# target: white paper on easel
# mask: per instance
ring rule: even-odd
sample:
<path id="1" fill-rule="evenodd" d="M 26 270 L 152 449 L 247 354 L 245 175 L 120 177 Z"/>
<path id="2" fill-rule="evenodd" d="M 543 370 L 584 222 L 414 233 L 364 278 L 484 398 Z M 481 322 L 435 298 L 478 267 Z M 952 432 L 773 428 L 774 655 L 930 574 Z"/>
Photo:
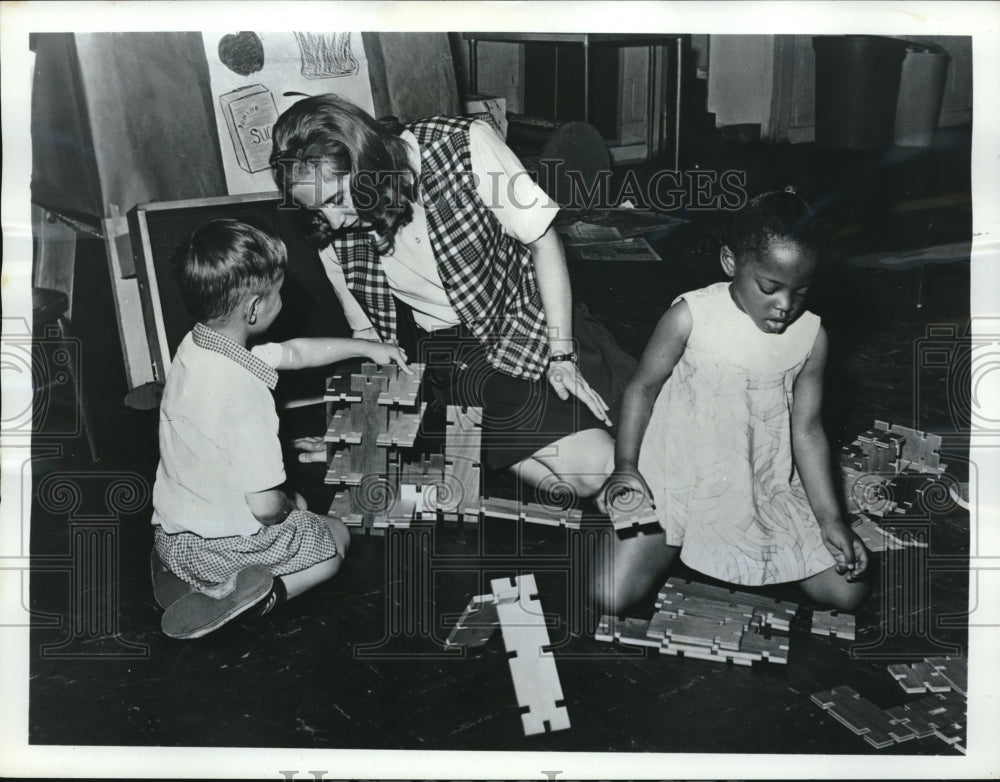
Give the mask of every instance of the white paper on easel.
<path id="1" fill-rule="evenodd" d="M 374 111 L 368 68 L 360 33 L 252 32 L 229 33 L 203 32 L 202 38 L 208 63 L 217 127 L 229 195 L 274 191 L 275 187 L 267 162 L 271 152 L 271 128 L 281 112 L 306 95 L 333 93 L 354 103 L 369 112 Z M 286 91 L 302 94 L 286 96 Z"/>

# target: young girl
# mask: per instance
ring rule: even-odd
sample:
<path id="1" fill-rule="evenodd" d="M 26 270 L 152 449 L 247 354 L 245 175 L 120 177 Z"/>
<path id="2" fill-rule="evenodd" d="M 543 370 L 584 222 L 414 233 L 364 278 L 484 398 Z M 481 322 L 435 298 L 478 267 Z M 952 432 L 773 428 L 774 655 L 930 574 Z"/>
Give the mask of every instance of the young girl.
<path id="1" fill-rule="evenodd" d="M 660 321 L 626 392 L 615 454 L 615 469 L 600 493 L 605 505 L 633 491 L 651 498 L 662 530 L 616 541 L 613 593 L 597 596 L 607 613 L 616 613 L 642 597 L 661 579 L 679 551 L 684 564 L 715 578 L 749 587 L 797 580 L 810 599 L 844 610 L 854 609 L 866 595 L 867 550 L 842 517 L 835 491 L 831 461 L 820 413 L 827 339 L 818 316 L 804 309 L 804 299 L 819 264 L 811 210 L 793 190 L 758 195 L 736 216 L 729 241 L 720 250 L 721 265 L 731 280 L 678 296 Z"/>

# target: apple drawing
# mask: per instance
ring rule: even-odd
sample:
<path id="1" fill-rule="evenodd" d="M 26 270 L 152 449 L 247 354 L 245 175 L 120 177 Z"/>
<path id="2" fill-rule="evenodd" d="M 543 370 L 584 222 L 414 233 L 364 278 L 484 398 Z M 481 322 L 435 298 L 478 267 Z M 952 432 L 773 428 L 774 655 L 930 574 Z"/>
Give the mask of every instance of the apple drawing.
<path id="1" fill-rule="evenodd" d="M 264 51 L 262 41 L 256 33 L 248 31 L 241 31 L 237 35 L 227 34 L 220 40 L 218 50 L 220 61 L 235 73 L 246 76 L 262 69 L 264 62 Z"/>

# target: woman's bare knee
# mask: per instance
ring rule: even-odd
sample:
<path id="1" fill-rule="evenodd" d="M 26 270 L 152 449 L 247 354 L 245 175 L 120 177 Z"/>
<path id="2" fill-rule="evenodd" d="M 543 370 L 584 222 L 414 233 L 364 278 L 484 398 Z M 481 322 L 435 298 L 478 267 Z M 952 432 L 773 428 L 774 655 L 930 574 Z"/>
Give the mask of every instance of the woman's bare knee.
<path id="1" fill-rule="evenodd" d="M 598 429 L 589 429 L 564 437 L 551 446 L 555 453 L 537 452 L 530 461 L 543 466 L 551 475 L 551 480 L 570 487 L 579 499 L 594 496 L 603 485 L 613 461 L 614 443 L 608 432 Z M 540 471 L 532 483 L 542 489 L 547 481 Z"/>

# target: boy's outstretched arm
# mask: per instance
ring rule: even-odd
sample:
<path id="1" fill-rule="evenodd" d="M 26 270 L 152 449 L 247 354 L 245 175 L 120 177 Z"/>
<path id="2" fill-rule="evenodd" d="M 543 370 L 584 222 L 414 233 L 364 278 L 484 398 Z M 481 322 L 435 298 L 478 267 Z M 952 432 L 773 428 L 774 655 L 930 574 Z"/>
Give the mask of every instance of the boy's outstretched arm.
<path id="1" fill-rule="evenodd" d="M 821 416 L 823 377 L 827 351 L 827 336 L 821 326 L 811 353 L 795 382 L 791 417 L 793 453 L 796 467 L 811 506 L 820 526 L 824 542 L 836 561 L 837 571 L 852 581 L 862 577 L 868 565 L 868 550 L 842 517 L 841 504 L 837 499 L 829 444 L 823 428 Z"/>
<path id="2" fill-rule="evenodd" d="M 615 448 L 615 468 L 598 494 L 598 505 L 604 509 L 618 496 L 630 490 L 643 493 L 652 501 L 649 489 L 638 469 L 639 452 L 656 398 L 684 351 L 692 326 L 690 310 L 686 302 L 682 300 L 671 307 L 661 318 L 643 354 L 635 374 L 624 391 L 622 411 Z"/>
<path id="3" fill-rule="evenodd" d="M 407 364 L 405 352 L 397 346 L 367 340 L 350 338 L 297 338 L 280 343 L 282 355 L 276 369 L 301 369 L 322 366 L 354 358 L 368 358 L 378 364 L 396 363 L 405 373 L 414 374 Z"/>

